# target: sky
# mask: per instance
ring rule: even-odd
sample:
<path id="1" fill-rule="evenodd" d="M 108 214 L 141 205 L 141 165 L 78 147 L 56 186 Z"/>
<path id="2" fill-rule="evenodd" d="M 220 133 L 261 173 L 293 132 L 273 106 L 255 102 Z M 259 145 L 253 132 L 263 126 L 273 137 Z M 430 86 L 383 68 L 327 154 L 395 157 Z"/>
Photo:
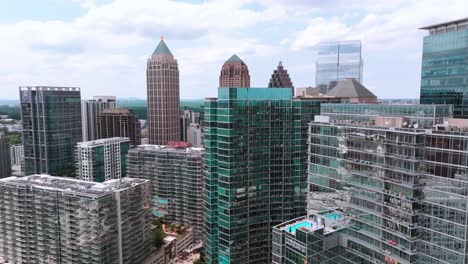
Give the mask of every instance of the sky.
<path id="1" fill-rule="evenodd" d="M 198 99 L 216 96 L 221 66 L 232 54 L 237 54 L 249 67 L 252 87 L 265 87 L 280 59 L 288 71 L 295 87 L 315 86 L 315 65 L 317 44 L 322 41 L 361 40 L 364 65 L 363 84 L 381 98 L 419 98 L 422 44 L 423 37 L 428 33 L 417 28 L 425 26 L 467 17 L 468 1 L 463 0 L 275 0 L 103 0 L 0 0 L 0 99 L 18 99 L 18 86 L 40 85 L 81 87 L 83 100 L 96 95 L 114 95 L 120 98 L 146 98 L 146 63 L 162 36 L 179 63 L 181 99 Z"/>

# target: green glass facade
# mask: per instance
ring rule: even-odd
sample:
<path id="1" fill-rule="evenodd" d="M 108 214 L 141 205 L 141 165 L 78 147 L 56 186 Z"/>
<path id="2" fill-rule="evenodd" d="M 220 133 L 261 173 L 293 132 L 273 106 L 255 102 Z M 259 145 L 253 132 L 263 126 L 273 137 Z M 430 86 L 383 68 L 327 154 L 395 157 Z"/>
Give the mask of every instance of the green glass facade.
<path id="1" fill-rule="evenodd" d="M 75 145 L 82 140 L 81 117 L 80 89 L 72 87 L 20 87 L 20 92 L 21 114 L 23 126 L 23 138 L 25 170 L 25 175 L 29 175 L 37 173 L 43 173 L 60 176 L 73 177 L 75 173 L 74 158 L 74 153 Z"/>
<path id="2" fill-rule="evenodd" d="M 320 110 L 320 100 L 292 98 L 291 89 L 277 88 L 218 88 L 218 98 L 205 99 L 205 146 L 206 150 L 205 161 L 206 170 L 205 179 L 205 199 L 204 248 L 203 257 L 206 263 L 271 263 L 271 247 L 272 227 L 285 221 L 305 214 L 306 204 L 306 191 L 307 125 Z"/>
<path id="3" fill-rule="evenodd" d="M 468 19 L 467 19 L 425 28 L 423 28 L 429 30 L 429 35 L 424 37 L 421 80 L 421 93 L 420 102 L 423 104 L 454 104 L 454 117 L 461 118 L 468 118 Z"/>

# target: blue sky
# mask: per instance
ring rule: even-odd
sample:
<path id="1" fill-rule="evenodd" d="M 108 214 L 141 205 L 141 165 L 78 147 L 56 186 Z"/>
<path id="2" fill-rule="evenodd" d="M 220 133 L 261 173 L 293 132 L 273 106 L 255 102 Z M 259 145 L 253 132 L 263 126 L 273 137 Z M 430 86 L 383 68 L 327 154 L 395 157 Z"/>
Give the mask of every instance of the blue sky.
<path id="1" fill-rule="evenodd" d="M 145 69 L 147 60 L 163 35 L 169 47 L 179 62 L 181 91 L 181 99 L 192 99 L 216 96 L 219 72 L 224 61 L 236 52 L 249 66 L 252 87 L 262 87 L 267 85 L 271 74 L 280 59 L 289 72 L 295 87 L 315 86 L 315 72 L 316 44 L 323 41 L 358 39 L 362 41 L 364 65 L 364 84 L 381 98 L 419 98 L 419 92 L 422 42 L 425 32 L 417 29 L 423 26 L 465 17 L 468 4 L 467 0 L 424 0 L 327 0 L 196 0 L 188 1 L 158 0 L 40 0 L 0 0 L 0 33 L 2 37 L 0 44 L 0 98 L 17 99 L 18 87 L 24 85 L 81 86 L 83 99 L 97 95 L 115 95 L 119 97 L 146 98 Z"/>

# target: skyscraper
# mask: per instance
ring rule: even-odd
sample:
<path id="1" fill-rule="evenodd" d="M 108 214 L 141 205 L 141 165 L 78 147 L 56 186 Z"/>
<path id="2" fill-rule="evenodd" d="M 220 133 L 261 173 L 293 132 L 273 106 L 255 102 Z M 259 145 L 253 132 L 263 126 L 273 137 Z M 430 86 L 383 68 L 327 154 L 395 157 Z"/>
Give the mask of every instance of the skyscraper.
<path id="1" fill-rule="evenodd" d="M 137 117 L 132 110 L 125 108 L 107 108 L 109 109 L 104 109 L 98 118 L 99 120 L 99 129 L 100 133 L 99 136 L 101 139 L 117 137 L 123 137 L 130 138 L 132 146 L 136 146 L 141 144 L 141 124 Z"/>
<path id="2" fill-rule="evenodd" d="M 99 140 L 83 142 L 79 142 L 76 147 L 76 163 L 77 175 L 80 180 L 99 182 L 103 182 L 112 179 L 118 179 L 126 176 L 126 160 L 128 151 L 130 147 L 130 138 L 121 138 L 117 137 L 115 138 L 99 139 Z"/>
<path id="3" fill-rule="evenodd" d="M 8 139 L 3 133 L 3 131 L 0 131 L 0 178 L 8 177 L 12 176 L 12 167 L 10 153 L 10 145 L 8 141 Z"/>
<path id="4" fill-rule="evenodd" d="M 149 144 L 155 144 L 162 145 L 166 144 L 170 141 L 180 141 L 180 112 L 179 75 L 178 64 L 161 36 L 161 41 L 147 62 L 147 90 L 148 110 L 147 120 L 149 132 Z"/>
<path id="5" fill-rule="evenodd" d="M 429 31 L 429 35 L 424 37 L 422 62 L 420 103 L 424 104 L 454 104 L 454 116 L 461 118 L 468 118 L 468 22 L 468 18 L 457 20 L 425 27 L 421 28 Z"/>
<path id="6" fill-rule="evenodd" d="M 203 166 L 204 148 L 191 148 L 188 143 L 182 142 L 172 142 L 165 146 L 155 145 L 142 145 L 129 151 L 127 162 L 127 177 L 142 178 L 150 181 L 152 197 L 154 203 L 153 214 L 160 217 L 164 216 L 166 220 L 183 225 L 193 230 L 195 241 L 200 241 L 203 219 L 203 181 L 204 173 Z"/>
<path id="7" fill-rule="evenodd" d="M 25 164 L 25 175 L 29 175 L 39 173 L 43 173 L 60 176 L 73 176 L 75 171 L 74 164 L 74 148 L 76 144 L 82 140 L 80 92 L 80 88 L 38 86 L 36 87 L 26 86 L 19 88 L 23 131 L 24 158 Z"/>
<path id="8" fill-rule="evenodd" d="M 94 140 L 99 139 L 99 126 L 98 117 L 101 112 L 105 109 L 110 108 L 116 108 L 116 96 L 94 96 L 92 100 L 86 100 L 81 102 L 81 106 L 82 126 L 83 141 L 90 141 Z"/>
<path id="9" fill-rule="evenodd" d="M 287 72 L 284 68 L 281 61 L 280 61 L 278 66 L 276 70 L 274 70 L 269 83 L 268 86 L 270 88 L 289 88 L 294 89 L 293 85 L 288 73 Z"/>
<path id="10" fill-rule="evenodd" d="M 238 56 L 234 54 L 223 64 L 220 75 L 219 82 L 219 87 L 250 87 L 250 77 L 248 67 Z"/>
<path id="11" fill-rule="evenodd" d="M 0 262 L 5 263 L 81 263 L 85 264 L 106 263 L 143 263 L 148 256 L 151 239 L 151 232 L 146 218 L 149 211 L 149 184 L 147 180 L 126 178 L 99 183 L 88 182 L 67 178 L 55 177 L 47 175 L 31 175 L 26 177 L 11 177 L 0 180 L 0 210 L 2 214 L 0 218 Z"/>
<path id="12" fill-rule="evenodd" d="M 315 114 L 319 114 L 321 100 L 292 98 L 292 89 L 276 88 L 218 88 L 218 98 L 208 98 L 205 102 L 205 146 L 206 150 L 205 161 L 206 170 L 205 177 L 205 199 L 204 248 L 203 257 L 206 263 L 269 263 L 271 256 L 271 232 L 274 225 L 304 214 L 305 210 L 307 145 L 307 125 Z"/>
<path id="13" fill-rule="evenodd" d="M 320 92 L 324 94 L 334 87 L 338 81 L 348 78 L 352 78 L 362 83 L 363 81 L 362 73 L 363 69 L 363 62 L 361 54 L 361 41 L 340 41 L 338 42 L 324 42 L 319 44 L 316 65 L 316 86 L 320 88 Z"/>

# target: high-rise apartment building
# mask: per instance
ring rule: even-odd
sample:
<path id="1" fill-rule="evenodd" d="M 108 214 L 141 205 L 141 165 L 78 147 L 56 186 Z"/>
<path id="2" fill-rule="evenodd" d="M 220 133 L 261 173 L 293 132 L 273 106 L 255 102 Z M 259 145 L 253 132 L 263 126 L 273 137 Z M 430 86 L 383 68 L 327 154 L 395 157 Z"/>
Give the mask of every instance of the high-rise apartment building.
<path id="1" fill-rule="evenodd" d="M 8 177 L 12 176 L 12 167 L 10 153 L 10 145 L 8 141 L 8 138 L 4 135 L 2 131 L 0 131 L 0 178 Z"/>
<path id="2" fill-rule="evenodd" d="M 220 75 L 219 82 L 219 87 L 250 87 L 250 77 L 248 67 L 238 56 L 234 54 L 223 64 Z"/>
<path id="3" fill-rule="evenodd" d="M 116 107 L 116 96 L 94 96 L 92 100 L 86 100 L 81 102 L 82 131 L 83 141 L 90 141 L 94 140 L 99 139 L 99 115 L 104 109 Z"/>
<path id="4" fill-rule="evenodd" d="M 468 118 L 468 22 L 468 18 L 457 20 L 425 27 L 421 28 L 429 31 L 429 35 L 424 37 L 423 46 L 422 66 L 421 77 L 421 87 L 420 102 L 424 104 L 454 104 L 454 116 L 458 118 Z"/>
<path id="5" fill-rule="evenodd" d="M 128 151 L 131 143 L 129 138 L 121 138 L 117 137 L 115 138 L 99 139 L 99 140 L 83 142 L 78 143 L 76 147 L 76 165 L 77 175 L 80 180 L 99 182 L 103 182 L 112 179 L 119 179 L 126 176 L 126 160 Z"/>
<path id="6" fill-rule="evenodd" d="M 361 41 L 340 41 L 338 42 L 323 42 L 318 45 L 318 49 L 316 65 L 316 87 L 320 88 L 320 92 L 324 94 L 326 93 L 336 85 L 338 81 L 349 78 L 355 79 L 361 83 L 363 82 L 363 62 L 361 54 Z"/>
<path id="7" fill-rule="evenodd" d="M 127 108 L 109 108 L 103 110 L 99 115 L 99 136 L 101 139 L 117 137 L 125 137 L 130 138 L 132 146 L 136 146 L 141 144 L 141 124 L 138 118 L 133 111 Z"/>
<path id="8" fill-rule="evenodd" d="M 292 89 L 276 88 L 218 88 L 218 98 L 208 98 L 205 102 L 205 146 L 206 150 L 205 161 L 206 170 L 205 185 L 205 199 L 204 248 L 203 257 L 206 263 L 269 263 L 271 258 L 271 237 L 272 227 L 284 221 L 303 215 L 305 211 L 307 140 L 307 125 L 315 114 L 319 113 L 321 100 L 341 100 L 337 98 L 292 98 Z"/>
<path id="9" fill-rule="evenodd" d="M 306 217 L 289 221 L 274 228 L 275 238 L 273 242 L 273 263 L 297 263 L 301 261 L 309 263 L 460 263 L 466 263 L 467 236 L 467 212 L 463 209 L 466 202 L 468 186 L 468 122 L 462 119 L 454 120 L 449 117 L 437 126 L 433 125 L 447 109 L 446 105 L 431 106 L 417 105 L 389 105 L 385 107 L 370 109 L 376 117 L 371 117 L 376 123 L 369 123 L 370 114 L 360 120 L 358 111 L 350 105 L 345 105 L 340 109 L 337 104 L 335 117 L 320 116 L 309 125 L 309 180 L 308 213 Z M 337 118 L 340 111 L 348 114 L 350 122 L 344 122 L 345 117 Z M 412 116 L 418 108 L 422 116 Z M 436 114 L 432 121 L 428 121 L 431 112 Z M 384 116 L 390 112 L 394 116 Z M 420 124 L 416 128 L 413 122 Z"/>
<path id="10" fill-rule="evenodd" d="M 190 144 L 183 142 L 172 142 L 165 146 L 157 145 L 142 145 L 129 151 L 127 161 L 127 177 L 142 178 L 150 181 L 152 198 L 153 198 L 153 215 L 160 217 L 164 216 L 166 220 L 183 225 L 193 230 L 195 241 L 200 241 L 203 218 L 203 179 L 204 175 L 203 164 L 204 149 L 200 148 L 190 148 Z"/>
<path id="11" fill-rule="evenodd" d="M 21 165 L 24 159 L 24 150 L 23 145 L 11 145 L 10 148 L 10 157 L 12 166 L 14 165 L 19 166 Z"/>
<path id="12" fill-rule="evenodd" d="M 25 175 L 43 173 L 60 176 L 73 176 L 75 171 L 74 166 L 74 148 L 77 142 L 82 141 L 81 118 L 80 89 L 72 87 L 25 86 L 19 88 L 20 95 L 22 126 L 23 124 L 23 138 L 25 171 Z"/>
<path id="13" fill-rule="evenodd" d="M 274 70 L 269 83 L 268 86 L 270 88 L 290 88 L 294 90 L 293 84 L 289 76 L 288 72 L 284 68 L 281 61 L 280 61 L 278 66 L 276 70 Z"/>
<path id="14" fill-rule="evenodd" d="M 147 120 L 149 132 L 149 144 L 155 144 L 162 145 L 166 144 L 170 141 L 180 141 L 180 109 L 179 80 L 179 73 L 177 61 L 172 54 L 162 38 L 154 52 L 147 62 L 147 91 L 148 109 Z"/>
<path id="15" fill-rule="evenodd" d="M 81 263 L 85 264 L 106 263 L 143 263 L 148 256 L 151 239 L 151 232 L 146 218 L 149 211 L 149 184 L 147 180 L 126 178 L 113 180 L 102 183 L 89 182 L 46 175 L 32 175 L 25 177 L 11 177 L 0 180 L 0 210 L 2 214 L 0 218 L 0 262 L 5 263 Z"/>

